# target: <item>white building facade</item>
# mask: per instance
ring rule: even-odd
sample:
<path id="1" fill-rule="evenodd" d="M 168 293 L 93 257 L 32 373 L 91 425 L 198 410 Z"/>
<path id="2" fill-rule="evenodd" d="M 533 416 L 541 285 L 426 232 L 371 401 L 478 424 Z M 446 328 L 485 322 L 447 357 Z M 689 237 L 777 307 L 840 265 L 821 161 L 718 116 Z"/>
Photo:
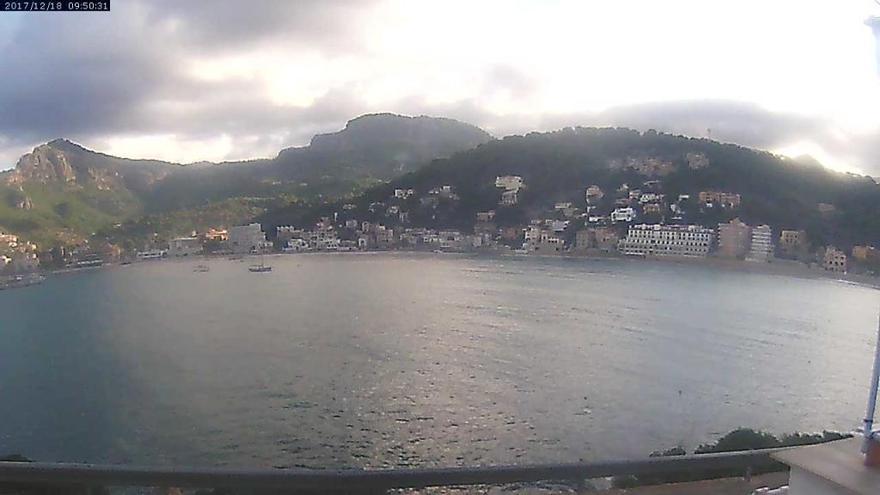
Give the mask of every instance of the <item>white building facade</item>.
<path id="1" fill-rule="evenodd" d="M 695 225 L 677 225 L 641 224 L 630 227 L 626 237 L 620 240 L 619 249 L 623 254 L 641 256 L 704 257 L 708 255 L 714 235 L 714 230 Z"/>
<path id="2" fill-rule="evenodd" d="M 507 175 L 509 176 L 497 176 L 495 182 L 495 188 L 502 188 L 506 190 L 516 190 L 520 189 L 523 185 L 523 180 L 521 176 Z"/>
<path id="3" fill-rule="evenodd" d="M 611 213 L 610 217 L 612 222 L 630 222 L 634 221 L 636 217 L 636 213 L 634 209 L 630 207 L 626 207 L 624 208 L 617 208 Z"/>
<path id="4" fill-rule="evenodd" d="M 773 257 L 774 250 L 773 241 L 773 236 L 771 227 L 767 225 L 762 225 L 752 228 L 750 248 L 749 252 L 746 258 L 747 261 L 760 262 L 769 262 Z"/>

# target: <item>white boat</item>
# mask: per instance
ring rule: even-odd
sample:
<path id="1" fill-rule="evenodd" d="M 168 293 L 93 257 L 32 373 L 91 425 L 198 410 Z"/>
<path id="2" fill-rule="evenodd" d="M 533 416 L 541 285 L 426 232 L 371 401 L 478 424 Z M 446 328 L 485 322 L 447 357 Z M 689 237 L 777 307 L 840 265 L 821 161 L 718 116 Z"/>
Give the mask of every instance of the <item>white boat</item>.
<path id="1" fill-rule="evenodd" d="M 249 272 L 259 273 L 272 272 L 272 267 L 264 263 L 263 255 L 261 253 L 260 258 L 260 263 L 256 265 L 252 265 L 248 267 Z"/>
<path id="2" fill-rule="evenodd" d="M 156 260 L 165 258 L 167 254 L 165 250 L 160 250 L 157 249 L 153 250 L 149 250 L 136 253 L 136 259 L 141 261 L 152 260 Z"/>

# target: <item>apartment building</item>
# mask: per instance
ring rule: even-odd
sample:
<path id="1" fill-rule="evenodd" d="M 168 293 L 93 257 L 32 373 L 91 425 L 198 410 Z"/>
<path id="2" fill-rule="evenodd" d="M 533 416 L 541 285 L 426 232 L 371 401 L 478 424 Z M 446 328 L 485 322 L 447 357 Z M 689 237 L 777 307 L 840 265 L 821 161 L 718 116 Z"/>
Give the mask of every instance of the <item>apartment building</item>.
<path id="1" fill-rule="evenodd" d="M 677 225 L 641 224 L 630 227 L 626 237 L 619 242 L 619 250 L 626 255 L 650 256 L 704 257 L 708 254 L 714 235 L 713 230 L 696 225 Z"/>

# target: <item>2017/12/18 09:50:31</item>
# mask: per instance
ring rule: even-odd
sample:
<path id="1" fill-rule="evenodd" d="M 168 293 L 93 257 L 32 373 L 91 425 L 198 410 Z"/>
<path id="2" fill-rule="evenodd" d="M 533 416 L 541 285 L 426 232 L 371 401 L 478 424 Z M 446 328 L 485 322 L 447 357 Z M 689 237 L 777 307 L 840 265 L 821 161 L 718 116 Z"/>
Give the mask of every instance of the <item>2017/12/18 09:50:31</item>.
<path id="1" fill-rule="evenodd" d="M 110 0 L 94 1 L 85 1 L 85 2 L 65 0 L 66 1 L 5 1 L 0 4 L 0 11 L 21 12 L 38 12 L 42 11 L 47 12 L 82 11 L 110 11 Z"/>

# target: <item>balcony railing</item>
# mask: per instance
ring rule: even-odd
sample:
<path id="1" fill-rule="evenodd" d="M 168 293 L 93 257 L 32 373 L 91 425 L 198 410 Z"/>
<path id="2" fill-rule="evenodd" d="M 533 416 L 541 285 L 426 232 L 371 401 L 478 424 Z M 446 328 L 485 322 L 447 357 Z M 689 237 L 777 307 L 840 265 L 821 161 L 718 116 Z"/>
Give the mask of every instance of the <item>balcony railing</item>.
<path id="1" fill-rule="evenodd" d="M 337 470 L 285 469 L 242 469 L 143 467 L 108 465 L 24 462 L 0 462 L 0 493 L 4 484 L 32 487 L 58 486 L 97 487 L 158 487 L 252 489 L 278 489 L 291 492 L 308 491 L 380 492 L 395 489 L 413 489 L 442 486 L 493 485 L 547 481 L 559 481 L 579 484 L 589 479 L 628 475 L 637 476 L 671 475 L 679 473 L 735 471 L 748 478 L 754 472 L 780 466 L 769 455 L 786 449 L 765 449 L 737 452 L 649 458 L 645 459 L 562 464 L 374 470 L 350 469 Z"/>

